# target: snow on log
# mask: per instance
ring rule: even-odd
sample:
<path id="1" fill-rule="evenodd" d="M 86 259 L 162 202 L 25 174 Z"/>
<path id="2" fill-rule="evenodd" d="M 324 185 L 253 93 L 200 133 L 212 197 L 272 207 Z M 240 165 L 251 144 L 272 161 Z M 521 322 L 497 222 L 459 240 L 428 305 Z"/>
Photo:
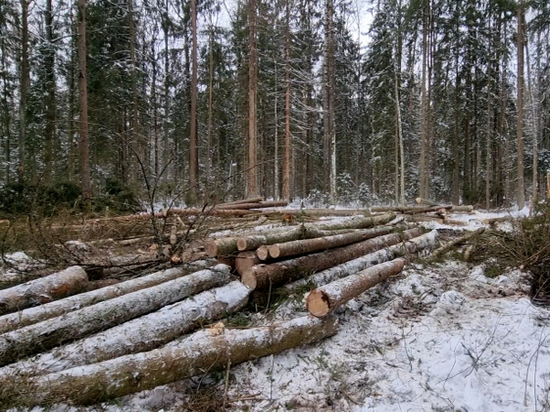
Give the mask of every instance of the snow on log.
<path id="1" fill-rule="evenodd" d="M 319 319 L 307 316 L 270 326 L 248 329 L 204 329 L 180 341 L 152 351 L 128 355 L 91 365 L 69 369 L 64 371 L 43 376 L 31 377 L 23 385 L 15 379 L 5 378 L 0 382 L 0 400 L 5 406 L 9 401 L 12 405 L 23 402 L 35 405 L 68 402 L 78 404 L 89 404 L 148 389 L 196 375 L 204 375 L 205 371 L 226 367 L 280 352 L 297 346 L 310 344 L 331 336 L 337 333 L 337 322 L 335 318 Z"/>
<path id="2" fill-rule="evenodd" d="M 237 272 L 240 275 L 250 268 L 257 264 L 261 263 L 261 261 L 254 251 L 245 251 L 239 253 L 235 259 L 235 268 Z"/>
<path id="3" fill-rule="evenodd" d="M 262 234 L 243 237 L 239 237 L 237 240 L 237 247 L 239 251 L 254 250 L 263 245 L 268 245 L 281 242 L 286 242 L 299 239 L 305 236 L 305 230 L 303 226 L 299 226 L 290 230 L 282 232 L 274 232 L 270 233 L 268 232 Z"/>
<path id="4" fill-rule="evenodd" d="M 336 235 L 311 239 L 299 240 L 283 243 L 279 243 L 269 246 L 269 256 L 275 259 L 303 254 L 330 249 L 358 242 L 387 234 L 395 230 L 390 227 L 380 227 L 377 228 L 362 230 L 345 234 Z M 261 254 L 260 247 L 257 252 L 259 258 L 263 260 Z"/>
<path id="5" fill-rule="evenodd" d="M 4 333 L 48 319 L 65 314 L 72 311 L 133 292 L 157 285 L 183 276 L 206 267 L 207 263 L 202 261 L 185 266 L 180 266 L 157 272 L 144 276 L 95 290 L 48 303 L 37 307 L 29 308 L 19 312 L 5 315 L 0 317 L 0 334 Z"/>
<path id="6" fill-rule="evenodd" d="M 72 266 L 62 271 L 16 286 L 6 289 L 0 290 L 0 315 L 21 310 L 28 307 L 48 302 L 78 293 L 84 290 L 88 281 L 87 275 L 83 268 L 79 266 Z"/>
<path id="7" fill-rule="evenodd" d="M 246 271 L 241 277 L 241 281 L 252 289 L 266 290 L 273 286 L 279 286 L 283 284 L 303 277 L 315 271 L 320 271 L 357 258 L 376 250 L 393 245 L 407 239 L 420 235 L 421 231 L 418 227 L 404 232 L 403 234 L 396 233 L 386 235 L 330 250 L 318 253 L 311 254 L 284 261 L 273 263 L 268 265 L 264 264 L 257 265 Z"/>
<path id="8" fill-rule="evenodd" d="M 307 309 L 311 315 L 318 317 L 322 317 L 326 316 L 339 306 L 356 297 L 370 288 L 385 280 L 389 277 L 398 274 L 403 270 L 406 260 L 401 258 L 398 258 L 389 262 L 385 262 L 368 268 L 357 273 L 338 280 L 316 289 L 310 292 L 306 299 L 306 303 Z"/>
<path id="9" fill-rule="evenodd" d="M 397 244 L 384 249 L 379 250 L 358 258 L 339 265 L 283 286 L 286 290 L 293 291 L 309 284 L 312 288 L 321 286 L 365 269 L 369 267 L 395 258 L 399 256 L 405 256 L 434 246 L 438 236 L 437 230 L 433 230 L 425 234 L 411 239 L 403 243 Z"/>
<path id="10" fill-rule="evenodd" d="M 68 313 L 62 316 L 51 319 L 0 335 L 0 365 L 6 365 L 23 357 L 44 351 L 59 345 L 111 327 L 142 315 L 148 313 L 202 291 L 228 283 L 230 279 L 229 267 L 225 265 L 218 265 L 211 269 L 198 271 L 188 276 L 163 283 L 159 285 L 134 292 Z"/>
<path id="11" fill-rule="evenodd" d="M 133 353 L 142 352 L 154 349 L 175 339 L 192 330 L 240 310 L 247 304 L 250 292 L 248 288 L 239 281 L 233 281 L 227 285 L 209 290 L 190 297 L 180 302 L 164 307 L 160 310 L 132 320 L 92 336 L 22 361 L 12 364 L 0 369 L 0 377 L 5 376 L 29 376 L 57 372 L 75 367 L 96 363 Z"/>
<path id="12" fill-rule="evenodd" d="M 345 220 L 340 220 L 333 222 L 328 222 L 320 223 L 313 226 L 316 228 L 322 230 L 329 230 L 352 229 L 360 229 L 372 227 L 378 225 L 386 224 L 391 221 L 395 218 L 395 214 L 393 212 L 389 212 L 376 216 L 368 217 L 358 216 Z"/>

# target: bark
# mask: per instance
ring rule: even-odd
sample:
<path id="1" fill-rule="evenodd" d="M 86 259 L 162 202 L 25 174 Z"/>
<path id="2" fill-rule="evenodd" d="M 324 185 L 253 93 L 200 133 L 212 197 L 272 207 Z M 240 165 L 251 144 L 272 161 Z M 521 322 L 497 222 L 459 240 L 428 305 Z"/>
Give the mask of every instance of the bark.
<path id="1" fill-rule="evenodd" d="M 215 333 L 220 329 L 210 329 L 202 330 L 185 339 L 153 351 L 129 355 L 108 361 L 79 368 L 71 369 L 41 377 L 30 378 L 25 385 L 20 385 L 12 379 L 5 379 L 0 390 L 1 399 L 30 404 L 47 404 L 67 401 L 80 404 L 97 402 L 148 389 L 196 375 L 203 375 L 204 371 L 252 360 L 299 346 L 313 343 L 337 333 L 337 321 L 333 318 L 324 320 L 308 317 L 303 317 L 272 326 L 242 330 L 222 330 L 222 333 Z"/>
<path id="2" fill-rule="evenodd" d="M 313 272 L 321 271 L 348 261 L 352 260 L 376 250 L 387 247 L 421 234 L 420 229 L 413 229 L 400 234 L 390 234 L 367 240 L 354 244 L 334 249 L 324 252 L 312 254 L 288 260 L 267 265 L 263 264 L 257 265 L 245 272 L 242 276 L 241 281 L 253 290 L 266 290 L 303 277 Z"/>
<path id="3" fill-rule="evenodd" d="M 303 238 L 305 235 L 305 230 L 301 225 L 288 231 L 282 232 L 267 233 L 259 235 L 255 235 L 237 238 L 237 247 L 239 251 L 253 250 L 263 245 L 269 245 L 280 242 L 285 242 Z"/>
<path id="4" fill-rule="evenodd" d="M 235 260 L 235 267 L 237 272 L 241 275 L 247 270 L 257 264 L 261 263 L 259 256 L 257 256 L 255 252 L 251 251 L 243 251 L 245 252 L 240 252 L 237 256 Z"/>
<path id="5" fill-rule="evenodd" d="M 263 202 L 265 198 L 261 197 L 253 197 L 255 198 L 250 198 L 227 202 L 221 204 L 215 205 L 218 207 L 222 207 L 231 205 L 242 204 L 246 204 Z"/>
<path id="6" fill-rule="evenodd" d="M 432 257 L 435 258 L 447 252 L 456 246 L 466 242 L 475 237 L 483 233 L 485 229 L 481 228 L 473 232 L 467 234 L 461 237 L 449 242 L 443 246 L 437 249 L 432 253 Z"/>
<path id="7" fill-rule="evenodd" d="M 394 230 L 392 227 L 378 227 L 380 228 L 369 229 L 343 234 L 318 238 L 299 240 L 283 243 L 274 244 L 269 247 L 269 256 L 275 259 L 303 254 L 330 249 L 366 240 L 379 236 L 388 234 Z"/>
<path id="8" fill-rule="evenodd" d="M 417 204 L 421 204 L 431 206 L 436 206 L 440 204 L 438 203 L 428 199 L 424 199 L 420 197 L 417 197 L 415 200 Z"/>
<path id="9" fill-rule="evenodd" d="M 322 230 L 358 229 L 373 227 L 373 226 L 385 224 L 391 221 L 395 218 L 395 213 L 383 213 L 385 214 L 370 217 L 366 217 L 358 216 L 345 221 L 330 222 L 322 223 L 315 225 L 316 228 Z M 306 225 L 306 228 L 310 227 Z"/>
<path id="10" fill-rule="evenodd" d="M 401 256 L 407 256 L 428 248 L 433 247 L 437 239 L 438 233 L 436 229 L 432 231 L 405 242 L 388 247 L 326 270 L 284 286 L 286 290 L 293 291 L 308 285 L 315 287 L 321 286 L 347 276 L 351 273 L 356 273 L 369 267 L 395 258 Z"/>
<path id="11" fill-rule="evenodd" d="M 46 350 L 62 344 L 111 327 L 137 317 L 157 310 L 164 306 L 181 300 L 189 296 L 210 288 L 222 285 L 229 282 L 229 267 L 223 265 L 215 267 L 211 270 L 203 270 L 188 276 L 109 300 L 71 312 L 61 317 L 54 318 L 7 333 L 0 336 L 0 365 L 4 365 L 15 361 L 20 358 Z"/>
<path id="12" fill-rule="evenodd" d="M 290 21 L 290 1 L 286 1 L 285 34 L 285 44 L 284 48 L 285 56 L 285 161 L 284 166 L 283 189 L 284 198 L 286 201 L 290 201 L 291 195 L 290 196 L 291 162 L 291 132 L 290 128 L 291 120 L 291 86 L 290 73 L 291 69 L 290 58 L 290 38 L 291 34 Z"/>
<path id="13" fill-rule="evenodd" d="M 20 127 L 18 154 L 19 154 L 18 165 L 18 184 L 25 184 L 25 171 L 26 149 L 27 113 L 27 106 L 28 92 L 30 85 L 29 62 L 28 57 L 29 33 L 28 26 L 29 4 L 29 0 L 21 0 L 21 50 L 20 73 L 20 88 L 19 111 L 19 129 Z"/>
<path id="14" fill-rule="evenodd" d="M 156 214 L 156 217 L 162 217 L 174 215 L 185 216 L 200 216 L 204 215 L 208 216 L 225 217 L 236 217 L 257 214 L 261 212 L 252 210 L 230 209 L 219 209 L 213 208 L 215 209 L 172 209 L 167 211 L 163 214 Z M 142 215 L 146 218 L 150 218 L 150 215 Z"/>
<path id="15" fill-rule="evenodd" d="M 196 0 L 190 0 L 191 10 L 192 49 L 192 68 L 191 83 L 190 122 L 189 174 L 189 183 L 193 202 L 196 202 L 197 188 L 199 169 L 198 151 L 197 114 L 197 99 L 198 77 L 198 62 L 197 51 L 198 47 L 197 32 L 197 19 Z"/>
<path id="16" fill-rule="evenodd" d="M 257 58 L 256 23 L 256 0 L 248 0 L 249 44 L 249 77 L 248 100 L 248 179 L 247 192 L 249 196 L 254 196 L 258 193 L 257 182 L 257 128 L 257 105 L 256 101 L 257 95 Z"/>
<path id="17" fill-rule="evenodd" d="M 524 208 L 525 204 L 524 169 L 524 154 L 523 124 L 524 104 L 523 100 L 524 72 L 524 22 L 525 11 L 521 0 L 518 5 L 517 18 L 518 22 L 517 25 L 517 149 L 518 153 L 517 164 L 517 197 L 518 207 L 520 210 Z"/>
<path id="18" fill-rule="evenodd" d="M 282 213 L 291 215 L 306 216 L 319 216 L 323 217 L 328 216 L 347 216 L 362 215 L 364 216 L 369 214 L 369 211 L 366 209 L 348 209 L 344 210 L 326 209 L 281 209 L 276 211 Z"/>
<path id="19" fill-rule="evenodd" d="M 56 299 L 60 299 L 70 295 L 78 293 L 84 290 L 88 279 L 86 273 L 82 267 L 78 266 L 73 266 L 64 270 L 11 288 L 0 290 L 0 315 L 20 310 Z"/>
<path id="20" fill-rule="evenodd" d="M 376 265 L 357 273 L 338 280 L 316 289 L 311 292 L 306 299 L 306 303 L 307 309 L 311 315 L 318 317 L 324 317 L 340 306 L 390 277 L 399 274 L 403 269 L 407 260 L 400 258 L 394 260 Z"/>
<path id="21" fill-rule="evenodd" d="M 206 241 L 205 248 L 206 254 L 211 257 L 222 257 L 234 254 L 237 250 L 237 244 L 238 238 L 234 237 L 225 237 L 227 238 L 214 239 L 210 239 Z"/>
<path id="22" fill-rule="evenodd" d="M 47 0 L 44 16 L 46 29 L 46 34 L 47 50 L 44 58 L 46 73 L 46 88 L 47 92 L 46 105 L 46 123 L 44 131 L 45 145 L 44 158 L 45 170 L 43 174 L 43 181 L 46 186 L 50 185 L 54 168 L 52 163 L 54 159 L 53 156 L 53 145 L 55 137 L 56 127 L 56 88 L 55 65 L 55 56 L 53 26 L 52 0 Z"/>
<path id="23" fill-rule="evenodd" d="M 33 308 L 29 308 L 19 312 L 6 315 L 0 317 L 0 334 L 43 321 L 52 318 L 63 315 L 67 313 L 133 292 L 161 284 L 168 281 L 173 280 L 188 274 L 194 270 L 198 270 L 205 267 L 206 263 L 201 265 L 195 263 L 184 267 L 177 267 L 150 274 L 139 278 L 133 279 L 110 286 L 69 297 Z"/>
<path id="24" fill-rule="evenodd" d="M 177 338 L 188 332 L 243 308 L 248 301 L 250 290 L 240 282 L 234 281 L 225 286 L 206 291 L 160 310 L 125 323 L 90 337 L 23 361 L 8 366 L 0 370 L 0 381 L 3 376 L 39 375 L 57 372 L 76 367 L 96 363 L 134 353 L 152 350 Z"/>
<path id="25" fill-rule="evenodd" d="M 91 200 L 91 191 L 89 157 L 88 115 L 87 78 L 87 59 L 86 55 L 87 51 L 86 40 L 86 10 L 87 0 L 78 0 L 78 18 L 79 24 L 77 44 L 78 44 L 78 53 L 79 71 L 78 78 L 80 111 L 79 115 L 80 135 L 79 145 L 80 167 L 80 175 L 82 195 L 85 201 Z"/>
<path id="26" fill-rule="evenodd" d="M 247 209 L 258 209 L 262 208 L 281 207 L 287 206 L 289 204 L 285 201 L 265 201 L 267 202 L 251 203 L 243 203 L 228 205 L 220 205 L 216 206 L 216 209 L 221 209 L 225 210 L 236 209 L 244 210 Z"/>

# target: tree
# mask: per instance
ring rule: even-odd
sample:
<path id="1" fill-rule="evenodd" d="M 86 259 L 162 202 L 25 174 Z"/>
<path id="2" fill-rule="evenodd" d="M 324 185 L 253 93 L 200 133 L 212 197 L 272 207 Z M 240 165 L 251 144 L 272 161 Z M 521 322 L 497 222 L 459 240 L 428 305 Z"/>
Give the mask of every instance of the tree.
<path id="1" fill-rule="evenodd" d="M 257 183 L 257 146 L 258 142 L 257 135 L 257 105 L 256 101 L 257 93 L 257 66 L 256 31 L 256 0 L 248 0 L 249 37 L 249 66 L 248 70 L 249 74 L 248 93 L 248 185 L 247 196 L 254 196 L 258 194 Z"/>
<path id="2" fill-rule="evenodd" d="M 81 187 L 83 198 L 88 202 L 91 198 L 91 185 L 90 178 L 89 155 L 88 117 L 87 73 L 87 64 L 86 27 L 86 12 L 87 0 L 77 0 L 79 28 L 78 31 L 78 51 L 79 73 L 78 77 L 79 91 L 79 100 L 80 110 L 79 115 L 80 137 L 79 143 L 80 175 Z"/>
<path id="3" fill-rule="evenodd" d="M 517 163 L 517 200 L 519 209 L 523 209 L 525 204 L 524 162 L 523 122 L 524 106 L 523 98 L 524 84 L 524 52 L 525 42 L 524 38 L 525 34 L 525 7 L 521 0 L 518 2 L 517 15 L 517 150 L 518 154 Z"/>

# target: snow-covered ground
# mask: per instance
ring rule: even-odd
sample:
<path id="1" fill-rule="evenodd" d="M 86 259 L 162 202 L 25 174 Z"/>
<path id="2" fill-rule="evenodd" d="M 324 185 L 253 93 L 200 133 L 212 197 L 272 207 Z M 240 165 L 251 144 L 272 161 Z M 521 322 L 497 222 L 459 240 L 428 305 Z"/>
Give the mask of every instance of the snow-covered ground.
<path id="1" fill-rule="evenodd" d="M 321 342 L 231 367 L 226 394 L 223 379 L 216 389 L 227 402 L 227 411 L 272 411 L 422 411 L 505 412 L 550 410 L 550 309 L 532 306 L 528 296 L 529 286 L 526 274 L 512 268 L 496 279 L 486 278 L 484 265 L 476 266 L 462 262 L 448 261 L 439 265 L 409 264 L 401 275 L 375 287 L 351 301 L 337 311 L 340 327 L 338 334 Z M 183 411 L 187 396 L 195 391 L 189 379 L 88 408 L 57 406 L 55 411 Z M 270 315 L 256 314 L 252 316 L 253 323 L 259 325 L 306 315 L 302 296 L 288 299 Z M 468 229 L 480 227 L 482 219 L 506 215 L 506 213 L 468 217 Z"/>

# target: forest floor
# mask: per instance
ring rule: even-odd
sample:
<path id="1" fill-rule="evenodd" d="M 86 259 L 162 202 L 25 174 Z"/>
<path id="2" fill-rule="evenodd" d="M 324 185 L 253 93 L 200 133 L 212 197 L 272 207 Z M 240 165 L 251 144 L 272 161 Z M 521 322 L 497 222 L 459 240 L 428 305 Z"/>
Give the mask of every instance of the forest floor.
<path id="1" fill-rule="evenodd" d="M 59 404 L 47 411 L 215 411 L 220 410 L 243 411 L 484 411 L 550 411 L 550 309 L 533 305 L 528 297 L 529 289 L 528 274 L 510 268 L 498 277 L 488 277 L 488 263 L 478 264 L 467 263 L 451 258 L 438 264 L 420 260 L 407 266 L 400 275 L 371 289 L 337 310 L 340 327 L 338 334 L 319 343 L 233 366 L 230 370 L 181 381 L 90 407 L 74 407 Z M 306 315 L 302 296 L 292 296 L 267 313 L 246 314 L 247 325 L 261 325 Z M 469 222 L 459 230 L 483 227 L 482 220 L 498 214 L 476 214 L 453 217 Z M 436 227 L 451 231 L 458 227 Z M 433 228 L 433 222 L 426 222 L 425 226 Z M 505 230 L 508 223 L 498 224 Z M 36 407 L 31 410 L 37 412 L 43 409 Z"/>

